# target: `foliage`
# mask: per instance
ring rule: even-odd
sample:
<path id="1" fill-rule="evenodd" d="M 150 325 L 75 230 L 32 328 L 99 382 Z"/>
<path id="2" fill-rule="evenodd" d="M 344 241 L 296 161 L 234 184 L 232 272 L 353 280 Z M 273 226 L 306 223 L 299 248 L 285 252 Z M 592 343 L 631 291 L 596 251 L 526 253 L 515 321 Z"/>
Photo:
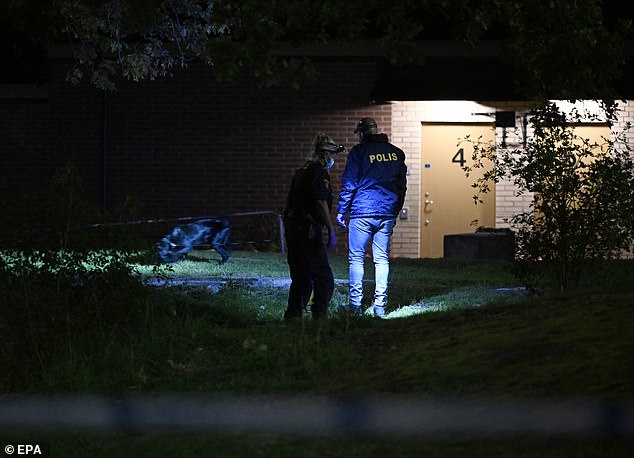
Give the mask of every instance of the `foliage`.
<path id="1" fill-rule="evenodd" d="M 0 351 L 4 377 L 11 373 L 14 381 L 18 375 L 27 379 L 47 372 L 42 368 L 55 366 L 56 361 L 64 360 L 72 367 L 78 367 L 87 350 L 98 351 L 99 347 L 112 339 L 126 341 L 150 326 L 148 310 L 147 294 L 127 263 L 125 254 L 118 252 L 29 251 L 5 251 L 0 258 L 0 288 L 3 298 L 3 303 L 0 309 L 0 330 L 4 343 Z M 21 389 L 10 384 L 3 389 Z M 20 355 L 19 361 L 15 356 Z"/>
<path id="2" fill-rule="evenodd" d="M 100 210 L 89 204 L 83 194 L 82 179 L 72 160 L 57 169 L 51 178 L 43 194 L 29 194 L 17 195 L 11 192 L 0 193 L 0 247 L 8 249 L 40 250 L 44 251 L 64 249 L 80 250 L 116 248 L 129 250 L 146 248 L 147 244 L 141 237 L 132 233 L 121 220 L 132 215 L 134 202 L 132 198 L 128 198 L 118 216 L 120 224 L 93 224 L 97 221 L 102 221 L 109 215 L 104 215 Z"/>
<path id="3" fill-rule="evenodd" d="M 198 60 L 212 66 L 219 80 L 229 80 L 244 66 L 253 66 L 255 76 L 265 84 L 278 84 L 282 79 L 297 84 L 313 75 L 312 69 L 305 65 L 305 58 L 293 57 L 278 59 L 276 42 L 283 37 L 293 43 L 320 43 L 332 38 L 341 39 L 358 33 L 361 22 L 353 20 L 360 14 L 361 2 L 279 2 L 274 0 L 223 1 L 171 0 L 112 1 L 84 0 L 61 0 L 45 6 L 25 1 L 15 0 L 6 5 L 5 11 L 13 27 L 27 36 L 42 41 L 67 41 L 72 43 L 76 64 L 68 73 L 68 79 L 76 83 L 87 76 L 98 89 L 116 90 L 115 80 L 121 77 L 134 81 L 151 80 L 171 74 L 175 68 L 188 66 L 191 62 Z M 43 16 L 51 20 L 47 27 L 33 31 L 32 22 Z"/>
<path id="4" fill-rule="evenodd" d="M 55 171 L 49 182 L 49 186 L 44 195 L 15 195 L 7 193 L 0 200 L 0 232 L 4 247 L 57 248 L 67 247 L 70 241 L 71 229 L 87 219 L 94 220 L 98 213 L 81 197 L 82 181 L 73 164 L 70 162 Z"/>
<path id="5" fill-rule="evenodd" d="M 482 168 L 486 161 L 494 163 L 494 167 L 473 184 L 478 196 L 489 191 L 491 182 L 507 179 L 514 184 L 518 196 L 525 194 L 534 196 L 529 209 L 514 216 L 510 222 L 516 233 L 517 250 L 516 257 L 518 272 L 531 287 L 540 282 L 552 283 L 562 291 L 577 285 L 582 271 L 591 267 L 594 261 L 619 257 L 623 250 L 631 249 L 634 236 L 634 165 L 630 148 L 624 137 L 629 127 L 611 139 L 604 139 L 601 145 L 575 135 L 574 126 L 585 114 L 574 111 L 566 117 L 552 102 L 535 108 L 531 115 L 533 134 L 524 149 L 498 147 L 474 141 L 473 166 L 466 167 L 467 175 L 475 168 Z"/>
<path id="6" fill-rule="evenodd" d="M 4 298 L 0 313 L 0 330 L 4 344 L 0 351 L 0 365 L 6 369 L 0 376 L 0 386 L 5 392 L 16 390 L 43 392 L 191 391 L 226 392 L 279 392 L 288 389 L 337 389 L 318 382 L 330 377 L 355 358 L 370 372 L 379 352 L 366 359 L 369 349 L 410 346 L 417 342 L 433 342 L 435 331 L 446 337 L 448 330 L 477 321 L 492 316 L 511 317 L 533 309 L 521 306 L 523 301 L 542 298 L 522 298 L 522 292 L 499 291 L 498 287 L 515 285 L 505 263 L 464 261 L 394 259 L 392 265 L 389 319 L 379 321 L 369 317 L 353 320 L 333 312 L 337 305 L 346 304 L 347 284 L 337 282 L 331 321 L 320 326 L 308 319 L 291 326 L 282 322 L 289 284 L 275 282 L 287 267 L 283 254 L 239 252 L 221 267 L 231 266 L 229 271 L 218 271 L 216 263 L 198 259 L 200 273 L 207 267 L 208 274 L 195 274 L 191 284 L 182 283 L 171 286 L 148 286 L 147 277 L 167 279 L 182 275 L 179 262 L 168 271 L 156 266 L 139 275 L 136 258 L 120 252 L 47 252 L 33 251 L 5 251 L 0 259 L 0 292 Z M 607 287 L 615 296 L 613 307 L 621 311 L 619 294 L 631 292 L 632 261 L 603 263 L 606 270 L 591 273 L 595 288 L 584 290 L 585 298 Z M 370 378 L 359 385 L 352 374 L 338 375 L 338 380 L 348 379 L 349 389 L 371 389 Z M 253 265 L 261 282 L 256 284 L 231 275 L 248 270 Z M 225 281 L 221 288 L 206 288 L 204 283 L 194 280 L 206 278 Z M 335 256 L 332 263 L 343 271 L 347 259 Z M 396 354 L 389 350 L 384 365 Z M 548 307 L 534 314 L 549 315 Z M 493 302 L 499 308 L 487 311 Z M 434 331 L 437 322 L 444 330 Z M 517 317 L 519 324 L 527 317 Z"/>
<path id="7" fill-rule="evenodd" d="M 475 17 L 484 27 L 491 23 L 503 23 L 508 30 L 508 41 L 502 52 L 504 60 L 515 67 L 524 92 L 533 100 L 558 99 L 564 100 L 593 99 L 613 100 L 617 96 L 613 84 L 620 79 L 624 53 L 624 40 L 632 37 L 632 21 L 624 15 L 617 21 L 608 21 L 606 10 L 609 5 L 593 0 L 583 0 L 572 2 L 565 0 L 523 0 L 507 2 L 493 2 L 498 6 L 488 9 L 489 16 Z"/>
<path id="8" fill-rule="evenodd" d="M 316 77 L 310 62 L 296 46 L 304 44 L 338 44 L 344 42 L 362 43 L 383 53 L 388 62 L 399 65 L 423 62 L 423 55 L 418 41 L 422 39 L 456 39 L 475 45 L 484 39 L 504 39 L 503 58 L 519 70 L 523 93 L 533 100 L 548 97 L 614 99 L 613 84 L 618 80 L 623 59 L 623 40 L 631 38 L 632 26 L 628 20 L 615 21 L 605 12 L 610 5 L 595 1 L 541 0 L 485 1 L 401 0 L 386 3 L 374 0 L 324 1 L 232 0 L 210 1 L 186 0 L 59 0 L 55 2 L 33 2 L 25 0 L 12 0 L 0 6 L 1 16 L 9 27 L 31 39 L 45 44 L 53 40 L 73 43 L 76 64 L 67 76 L 74 82 L 88 77 L 98 88 L 114 90 L 119 77 L 136 81 L 170 75 L 176 67 L 185 67 L 195 59 L 213 66 L 216 77 L 222 80 L 230 79 L 243 68 L 251 68 L 255 77 L 264 85 L 288 82 L 297 86 Z M 291 43 L 293 50 L 281 52 L 281 42 Z"/>
<path id="9" fill-rule="evenodd" d="M 504 275 L 505 263 L 473 261 L 394 259 L 391 266 L 406 281 L 390 282 L 391 294 L 404 297 L 403 288 L 416 300 L 413 284 L 426 291 L 451 290 L 442 300 L 458 306 L 407 318 L 386 320 L 334 318 L 325 323 L 284 324 L 280 319 L 287 291 L 231 287 L 216 294 L 193 288 L 141 288 L 124 280 L 117 292 L 102 287 L 97 292 L 108 300 L 100 307 L 89 297 L 85 307 L 78 303 L 70 322 L 45 301 L 59 297 L 50 293 L 38 307 L 45 315 L 52 309 L 63 322 L 44 322 L 52 329 L 44 335 L 30 333 L 45 343 L 48 357 L 40 361 L 32 354 L 32 342 L 25 338 L 26 323 L 0 312 L 0 332 L 3 337 L 0 386 L 6 394 L 87 394 L 105 397 L 110 402 L 143 396 L 188 396 L 205 398 L 225 395 L 252 399 L 293 397 L 353 401 L 403 399 L 533 399 L 585 399 L 614 410 L 632 400 L 632 364 L 633 333 L 622 332 L 634 326 L 632 281 L 633 260 L 603 262 L 606 283 L 585 281 L 585 292 L 527 297 L 509 304 L 490 303 L 487 296 L 467 298 L 465 285 L 504 286 L 511 280 Z M 490 435 L 474 437 L 441 433 L 430 435 L 352 435 L 342 427 L 342 435 L 260 434 L 247 431 L 119 431 L 103 433 L 15 430 L 11 438 L 49 442 L 54 456 L 207 456 L 212 449 L 214 456 L 484 456 L 631 456 L 631 439 L 610 435 L 589 437 Z M 286 261 L 280 253 L 244 253 L 239 253 L 226 263 L 267 264 L 275 277 L 282 272 Z M 342 255 L 332 260 L 337 266 L 348 263 Z M 7 333 L 6 318 L 19 327 Z M 437 300 L 424 294 L 427 304 Z M 200 260 L 201 269 L 212 264 Z M 101 318 L 95 311 L 112 314 Z M 64 350 L 53 354 L 52 347 Z M 596 280 L 595 271 L 587 279 Z"/>

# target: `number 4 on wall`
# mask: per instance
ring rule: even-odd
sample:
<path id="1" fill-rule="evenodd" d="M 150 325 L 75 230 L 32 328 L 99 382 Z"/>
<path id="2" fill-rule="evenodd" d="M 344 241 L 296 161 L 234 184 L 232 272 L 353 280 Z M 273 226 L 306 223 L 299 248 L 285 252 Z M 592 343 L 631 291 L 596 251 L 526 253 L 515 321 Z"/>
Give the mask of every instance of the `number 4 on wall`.
<path id="1" fill-rule="evenodd" d="M 464 158 L 464 149 L 460 148 L 456 154 L 453 157 L 451 162 L 460 164 L 460 167 L 464 167 L 464 163 L 465 165 L 466 161 Z"/>

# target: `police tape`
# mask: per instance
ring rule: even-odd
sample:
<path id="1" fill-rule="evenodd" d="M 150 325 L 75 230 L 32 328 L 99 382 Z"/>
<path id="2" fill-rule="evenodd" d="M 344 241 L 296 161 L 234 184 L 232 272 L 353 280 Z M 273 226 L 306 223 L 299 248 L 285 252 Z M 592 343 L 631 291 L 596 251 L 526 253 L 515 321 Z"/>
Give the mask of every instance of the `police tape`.
<path id="1" fill-rule="evenodd" d="M 634 404 L 597 401 L 571 401 L 544 399 L 488 400 L 463 400 L 392 397 L 358 400 L 347 400 L 327 398 L 215 398 L 180 396 L 140 397 L 116 399 L 104 397 L 10 397 L 0 396 L 0 431 L 114 432 L 163 430 L 175 432 L 242 432 L 317 435 L 356 434 L 362 433 L 400 435 L 451 433 L 478 435 L 502 434 L 553 435 L 634 435 Z"/>

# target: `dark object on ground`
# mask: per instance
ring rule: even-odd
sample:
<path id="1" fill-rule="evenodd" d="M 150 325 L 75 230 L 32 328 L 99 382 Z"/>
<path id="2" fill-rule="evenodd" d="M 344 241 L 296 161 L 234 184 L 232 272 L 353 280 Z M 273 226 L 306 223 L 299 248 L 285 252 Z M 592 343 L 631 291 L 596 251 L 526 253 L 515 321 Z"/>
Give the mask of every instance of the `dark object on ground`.
<path id="1" fill-rule="evenodd" d="M 226 250 L 229 240 L 230 232 L 229 221 L 225 219 L 204 219 L 188 224 L 176 226 L 170 234 L 162 238 L 160 242 L 156 243 L 154 246 L 155 251 L 162 261 L 169 263 L 175 262 L 186 258 L 188 253 L 196 247 L 200 247 L 208 245 L 217 251 L 221 257 L 221 265 L 228 260 L 229 256 Z"/>

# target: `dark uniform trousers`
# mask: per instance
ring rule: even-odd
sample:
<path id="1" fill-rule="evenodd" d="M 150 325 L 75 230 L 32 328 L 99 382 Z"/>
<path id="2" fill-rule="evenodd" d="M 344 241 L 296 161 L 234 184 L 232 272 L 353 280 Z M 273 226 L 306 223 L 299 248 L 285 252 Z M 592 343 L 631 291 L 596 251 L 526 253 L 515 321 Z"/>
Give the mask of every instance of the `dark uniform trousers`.
<path id="1" fill-rule="evenodd" d="M 287 260 L 289 265 L 291 281 L 288 300 L 288 306 L 284 316 L 285 320 L 301 317 L 303 311 L 306 307 L 313 292 L 312 315 L 314 319 L 328 318 L 328 306 L 334 291 L 334 279 L 322 238 L 321 226 L 304 221 L 298 222 L 289 219 L 285 223 L 285 230 L 287 246 Z"/>

